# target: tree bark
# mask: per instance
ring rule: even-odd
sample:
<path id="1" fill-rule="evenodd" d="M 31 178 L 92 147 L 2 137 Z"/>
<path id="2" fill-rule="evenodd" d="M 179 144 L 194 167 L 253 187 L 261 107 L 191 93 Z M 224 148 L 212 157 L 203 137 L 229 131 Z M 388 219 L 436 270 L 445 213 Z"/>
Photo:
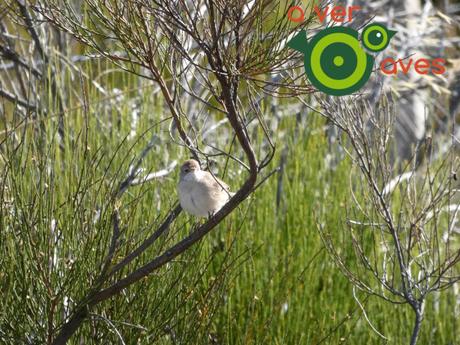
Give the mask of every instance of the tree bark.
<path id="1" fill-rule="evenodd" d="M 52 345 L 64 345 L 77 330 L 81 325 L 88 315 L 88 307 L 89 306 L 85 305 L 79 309 L 71 318 L 67 323 L 65 323 L 59 334 L 53 342 Z"/>
<path id="2" fill-rule="evenodd" d="M 417 305 L 413 307 L 415 314 L 415 318 L 413 330 L 410 342 L 410 345 L 416 345 L 420 331 L 422 322 L 423 320 L 423 302 L 419 303 L 417 303 Z"/>

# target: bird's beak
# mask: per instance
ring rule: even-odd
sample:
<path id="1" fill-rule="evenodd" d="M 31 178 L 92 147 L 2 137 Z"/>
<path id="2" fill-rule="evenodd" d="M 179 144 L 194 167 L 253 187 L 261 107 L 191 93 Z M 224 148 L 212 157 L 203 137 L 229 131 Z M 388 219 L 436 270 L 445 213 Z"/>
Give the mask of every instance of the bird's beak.
<path id="1" fill-rule="evenodd" d="M 398 32 L 393 30 L 388 30 L 389 39 L 390 39 Z"/>

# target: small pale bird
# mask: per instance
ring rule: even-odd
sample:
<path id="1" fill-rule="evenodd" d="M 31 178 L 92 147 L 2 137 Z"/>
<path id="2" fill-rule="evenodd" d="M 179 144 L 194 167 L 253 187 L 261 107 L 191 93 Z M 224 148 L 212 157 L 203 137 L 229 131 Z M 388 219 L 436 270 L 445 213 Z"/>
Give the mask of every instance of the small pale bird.
<path id="1" fill-rule="evenodd" d="M 201 170 L 198 161 L 192 159 L 184 162 L 180 171 L 180 179 L 177 187 L 179 196 L 180 205 L 186 212 L 199 217 L 208 217 L 221 209 L 234 194 L 229 191 L 229 186 L 225 183 L 207 171 Z"/>

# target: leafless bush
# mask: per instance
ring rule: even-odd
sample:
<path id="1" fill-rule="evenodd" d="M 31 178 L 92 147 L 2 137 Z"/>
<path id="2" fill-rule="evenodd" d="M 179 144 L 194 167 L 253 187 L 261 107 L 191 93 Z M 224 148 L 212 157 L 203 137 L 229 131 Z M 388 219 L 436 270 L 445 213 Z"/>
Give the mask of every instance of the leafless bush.
<path id="1" fill-rule="evenodd" d="M 357 99 L 344 99 L 340 101 L 321 102 L 322 113 L 345 133 L 341 143 L 352 161 L 354 168 L 350 173 L 350 199 L 346 227 L 348 231 L 343 237 L 343 243 L 335 243 L 323 222 L 318 224 L 323 241 L 339 267 L 354 286 L 370 294 L 378 296 L 391 303 L 409 303 L 415 314 L 415 321 L 410 344 L 416 344 L 424 313 L 424 303 L 430 293 L 444 290 L 460 279 L 459 213 L 460 209 L 458 194 L 459 190 L 457 175 L 460 161 L 453 148 L 445 155 L 433 160 L 429 145 L 419 148 L 428 158 L 422 166 L 416 169 L 415 157 L 401 168 L 392 163 L 394 110 L 391 101 L 383 98 L 375 108 Z M 351 251 L 356 258 L 358 265 L 349 264 Z"/>

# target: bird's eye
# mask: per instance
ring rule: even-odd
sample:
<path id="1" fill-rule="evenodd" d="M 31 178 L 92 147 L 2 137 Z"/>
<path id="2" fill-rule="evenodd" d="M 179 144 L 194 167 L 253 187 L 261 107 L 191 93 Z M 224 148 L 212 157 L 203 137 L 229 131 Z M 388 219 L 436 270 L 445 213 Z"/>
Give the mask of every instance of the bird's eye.
<path id="1" fill-rule="evenodd" d="M 191 170 L 187 168 L 183 170 L 186 172 L 187 173 Z"/>
<path id="2" fill-rule="evenodd" d="M 388 45 L 391 38 L 396 32 L 388 29 L 384 26 L 380 24 L 371 24 L 366 26 L 362 33 L 362 37 L 363 45 L 369 50 L 373 52 L 378 52 L 384 50 Z"/>

